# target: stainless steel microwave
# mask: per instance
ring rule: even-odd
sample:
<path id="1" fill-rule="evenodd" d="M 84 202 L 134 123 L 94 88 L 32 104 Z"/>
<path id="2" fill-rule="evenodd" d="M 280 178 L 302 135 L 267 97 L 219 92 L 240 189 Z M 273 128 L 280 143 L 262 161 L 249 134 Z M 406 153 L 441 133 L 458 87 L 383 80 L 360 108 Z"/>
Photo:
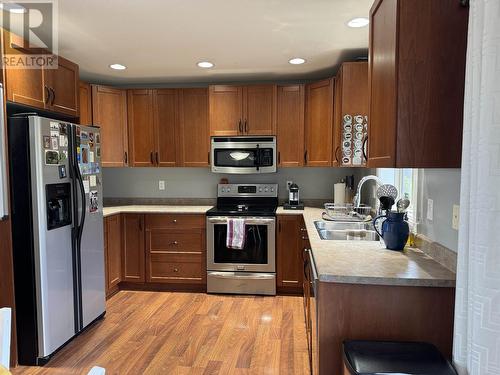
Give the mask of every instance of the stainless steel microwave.
<path id="1" fill-rule="evenodd" d="M 276 137 L 272 136 L 240 136 L 236 137 L 211 137 L 211 171 L 217 173 L 239 174 L 272 173 L 276 172 L 276 163 L 277 159 L 276 152 Z"/>

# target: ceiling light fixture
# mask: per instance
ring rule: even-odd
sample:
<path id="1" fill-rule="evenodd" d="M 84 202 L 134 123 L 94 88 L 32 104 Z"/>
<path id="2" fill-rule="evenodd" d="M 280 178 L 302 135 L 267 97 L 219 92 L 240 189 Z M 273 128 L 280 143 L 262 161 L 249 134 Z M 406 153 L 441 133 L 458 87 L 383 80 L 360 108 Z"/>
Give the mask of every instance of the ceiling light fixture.
<path id="1" fill-rule="evenodd" d="M 197 63 L 197 66 L 201 68 L 210 68 L 214 67 L 214 64 L 208 61 L 202 61 Z"/>
<path id="2" fill-rule="evenodd" d="M 11 13 L 17 14 L 21 14 L 26 13 L 27 9 L 22 6 L 18 4 L 12 3 L 4 3 L 0 4 L 0 9 L 7 11 Z"/>
<path id="3" fill-rule="evenodd" d="M 307 61 L 305 59 L 298 57 L 294 58 L 293 58 L 289 60 L 289 63 L 293 65 L 298 65 L 303 64 Z"/>
<path id="4" fill-rule="evenodd" d="M 116 70 L 125 70 L 126 68 L 127 67 L 121 64 L 116 63 L 114 64 L 109 65 L 110 68 Z"/>
<path id="5" fill-rule="evenodd" d="M 365 17 L 358 17 L 350 20 L 347 24 L 349 27 L 354 28 L 359 28 L 367 26 L 369 23 L 369 19 Z"/>

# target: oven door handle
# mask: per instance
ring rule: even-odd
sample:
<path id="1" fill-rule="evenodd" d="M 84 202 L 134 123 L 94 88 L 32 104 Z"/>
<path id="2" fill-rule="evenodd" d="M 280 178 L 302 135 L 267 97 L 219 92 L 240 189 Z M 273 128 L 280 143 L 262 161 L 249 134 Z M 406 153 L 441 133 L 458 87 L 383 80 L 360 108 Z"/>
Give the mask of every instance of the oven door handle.
<path id="1" fill-rule="evenodd" d="M 236 279 L 251 279 L 255 280 L 256 279 L 265 280 L 274 279 L 276 275 L 270 274 L 260 273 L 242 274 L 223 272 L 210 272 L 209 274 L 211 278 L 212 277 L 224 279 L 229 279 L 227 278 Z"/>
<path id="2" fill-rule="evenodd" d="M 207 218 L 208 222 L 212 224 L 219 223 L 227 223 L 227 220 L 231 218 L 241 218 L 245 219 L 245 223 L 248 224 L 252 225 L 269 224 L 275 223 L 275 219 L 273 218 L 267 218 L 269 219 L 246 217 L 211 217 Z"/>

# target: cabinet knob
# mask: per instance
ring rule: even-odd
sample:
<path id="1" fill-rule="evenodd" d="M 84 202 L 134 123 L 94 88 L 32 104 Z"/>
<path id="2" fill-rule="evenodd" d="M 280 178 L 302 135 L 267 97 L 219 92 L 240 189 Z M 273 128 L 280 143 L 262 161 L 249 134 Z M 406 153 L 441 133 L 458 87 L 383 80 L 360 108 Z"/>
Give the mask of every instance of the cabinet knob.
<path id="1" fill-rule="evenodd" d="M 173 223 L 177 223 L 177 219 L 173 219 Z"/>
<path id="2" fill-rule="evenodd" d="M 174 272 L 178 272 L 179 271 L 178 268 L 174 268 Z"/>
<path id="3" fill-rule="evenodd" d="M 174 241 L 173 240 L 172 245 L 178 245 L 178 241 Z"/>

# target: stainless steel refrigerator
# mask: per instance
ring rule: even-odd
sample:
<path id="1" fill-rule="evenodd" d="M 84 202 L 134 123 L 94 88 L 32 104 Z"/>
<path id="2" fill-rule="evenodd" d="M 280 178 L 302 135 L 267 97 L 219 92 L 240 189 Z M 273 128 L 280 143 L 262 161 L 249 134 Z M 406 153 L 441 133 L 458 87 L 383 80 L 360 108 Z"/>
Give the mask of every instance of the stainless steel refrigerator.
<path id="1" fill-rule="evenodd" d="M 10 117 L 8 123 L 11 187 L 12 227 L 18 351 L 20 364 L 44 365 L 56 351 L 93 322 L 105 315 L 105 286 L 101 170 L 101 148 L 99 128 L 79 125 L 29 114 Z"/>

